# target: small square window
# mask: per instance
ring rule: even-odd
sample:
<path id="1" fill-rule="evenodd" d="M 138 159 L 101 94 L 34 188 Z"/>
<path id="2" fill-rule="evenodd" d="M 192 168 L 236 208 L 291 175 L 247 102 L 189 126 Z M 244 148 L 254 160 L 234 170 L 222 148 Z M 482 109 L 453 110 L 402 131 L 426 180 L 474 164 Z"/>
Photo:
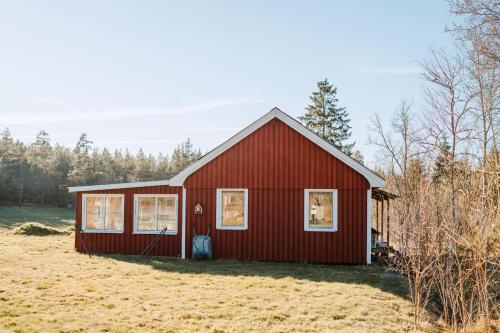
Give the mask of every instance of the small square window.
<path id="1" fill-rule="evenodd" d="M 248 189 L 217 189 L 217 229 L 238 230 L 244 230 L 248 229 Z"/>
<path id="2" fill-rule="evenodd" d="M 308 189 L 304 191 L 304 231 L 334 232 L 337 231 L 337 209 L 338 205 L 337 190 L 333 189 Z"/>

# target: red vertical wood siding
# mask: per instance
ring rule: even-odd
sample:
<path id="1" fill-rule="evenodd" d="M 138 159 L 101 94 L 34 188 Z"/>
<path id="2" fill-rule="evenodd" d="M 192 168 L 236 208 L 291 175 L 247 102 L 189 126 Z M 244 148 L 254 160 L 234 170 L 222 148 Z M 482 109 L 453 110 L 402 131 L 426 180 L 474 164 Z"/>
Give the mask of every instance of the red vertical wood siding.
<path id="1" fill-rule="evenodd" d="M 144 234 L 133 234 L 133 224 L 134 194 L 178 194 L 178 199 L 177 204 L 178 208 L 177 231 L 177 235 L 164 235 L 150 253 L 152 255 L 177 257 L 181 255 L 182 219 L 182 187 L 158 186 L 148 187 L 82 192 L 77 193 L 76 202 L 76 232 L 79 233 L 81 229 L 82 217 L 82 194 L 88 193 L 95 194 L 99 193 L 112 194 L 124 194 L 125 201 L 124 206 L 124 233 L 85 233 L 84 237 L 86 244 L 93 252 L 104 253 L 140 254 L 147 245 L 154 239 L 156 235 Z M 75 240 L 75 247 L 77 251 L 85 251 L 77 234 Z"/>
<path id="2" fill-rule="evenodd" d="M 184 183 L 187 192 L 186 207 L 186 253 L 189 258 L 191 254 L 191 241 L 195 225 L 198 233 L 206 232 L 208 225 L 212 226 L 213 252 L 215 257 L 248 260 L 325 262 L 332 263 L 364 263 L 366 259 L 366 195 L 370 185 L 364 177 L 279 120 L 274 119 L 189 176 Z M 304 232 L 304 189 L 338 189 L 338 232 Z M 216 188 L 249 188 L 248 211 L 248 230 L 216 230 Z M 202 204 L 204 210 L 202 215 L 194 215 L 194 206 L 198 203 Z"/>

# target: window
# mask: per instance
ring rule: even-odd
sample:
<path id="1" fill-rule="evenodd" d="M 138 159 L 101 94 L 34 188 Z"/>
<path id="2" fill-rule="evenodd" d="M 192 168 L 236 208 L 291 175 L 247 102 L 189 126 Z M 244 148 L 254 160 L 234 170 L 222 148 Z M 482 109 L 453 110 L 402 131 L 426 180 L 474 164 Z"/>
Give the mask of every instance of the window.
<path id="1" fill-rule="evenodd" d="M 123 213 L 124 211 L 124 194 L 83 194 L 82 201 L 82 229 L 86 232 L 119 233 L 123 233 L 124 219 Z"/>
<path id="2" fill-rule="evenodd" d="M 217 229 L 238 230 L 244 230 L 248 229 L 248 189 L 217 189 Z"/>
<path id="3" fill-rule="evenodd" d="M 333 232 L 337 231 L 337 207 L 338 203 L 337 194 L 337 190 L 331 189 L 308 189 L 304 191 L 304 231 Z"/>
<path id="4" fill-rule="evenodd" d="M 167 228 L 166 234 L 177 234 L 177 194 L 143 194 L 134 196 L 134 233 L 139 234 L 149 234 L 160 233 L 165 228 Z"/>

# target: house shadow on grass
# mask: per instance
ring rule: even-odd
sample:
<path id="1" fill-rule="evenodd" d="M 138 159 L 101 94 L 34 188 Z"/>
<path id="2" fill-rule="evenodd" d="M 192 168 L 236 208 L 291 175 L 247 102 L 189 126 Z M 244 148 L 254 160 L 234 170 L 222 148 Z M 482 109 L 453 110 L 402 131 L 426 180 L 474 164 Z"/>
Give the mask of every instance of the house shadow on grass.
<path id="1" fill-rule="evenodd" d="M 74 210 L 65 208 L 45 207 L 36 207 L 0 206 L 0 228 L 13 229 L 25 223 L 31 223 L 29 222 L 39 223 L 50 227 L 63 229 L 73 225 L 74 223 Z"/>
<path id="2" fill-rule="evenodd" d="M 408 300 L 408 290 L 402 276 L 394 272 L 387 271 L 381 267 L 375 266 L 353 265 L 335 265 L 303 263 L 269 262 L 226 260 L 219 259 L 202 261 L 182 260 L 173 258 L 157 257 L 142 257 L 130 255 L 99 254 L 98 256 L 136 264 L 149 266 L 156 270 L 186 274 L 207 274 L 216 276 L 251 277 L 263 277 L 277 279 L 290 278 L 315 282 L 333 282 L 349 284 L 367 285 L 398 296 Z"/>

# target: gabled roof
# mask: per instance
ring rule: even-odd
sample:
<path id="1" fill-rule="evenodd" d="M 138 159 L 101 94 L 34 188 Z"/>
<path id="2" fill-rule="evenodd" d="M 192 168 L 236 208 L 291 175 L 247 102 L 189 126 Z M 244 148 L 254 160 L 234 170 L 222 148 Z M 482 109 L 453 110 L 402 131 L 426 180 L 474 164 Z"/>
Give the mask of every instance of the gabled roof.
<path id="1" fill-rule="evenodd" d="M 304 126 L 299 122 L 276 107 L 263 116 L 217 147 L 197 161 L 184 169 L 175 176 L 170 179 L 170 186 L 182 186 L 186 178 L 193 173 L 211 161 L 237 143 L 273 119 L 277 118 L 296 131 L 353 169 L 365 177 L 372 187 L 383 187 L 385 183 L 384 179 L 334 146 L 329 143 Z"/>
<path id="2" fill-rule="evenodd" d="M 113 189 L 139 187 L 156 186 L 161 185 L 182 186 L 187 177 L 214 159 L 264 125 L 275 118 L 280 120 L 299 133 L 365 177 L 372 187 L 383 187 L 385 183 L 384 179 L 334 146 L 329 143 L 308 129 L 299 122 L 276 107 L 217 147 L 205 155 L 197 161 L 184 169 L 169 180 L 159 181 L 128 183 L 88 186 L 70 187 L 68 192 L 74 192 Z"/>

